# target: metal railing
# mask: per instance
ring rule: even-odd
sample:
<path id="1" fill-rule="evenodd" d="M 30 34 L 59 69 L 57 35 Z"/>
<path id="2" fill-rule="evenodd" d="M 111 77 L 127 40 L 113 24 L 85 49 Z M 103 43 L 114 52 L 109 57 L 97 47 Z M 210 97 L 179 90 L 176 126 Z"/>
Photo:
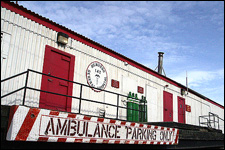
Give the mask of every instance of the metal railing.
<path id="1" fill-rule="evenodd" d="M 61 96 L 70 97 L 70 98 L 79 100 L 79 107 L 78 114 L 86 115 L 90 115 L 89 114 L 81 113 L 82 100 L 83 101 L 84 101 L 96 103 L 114 107 L 116 107 L 116 117 L 105 117 L 103 118 L 115 119 L 125 121 L 127 121 L 127 118 L 126 120 L 122 119 L 119 119 L 119 109 L 127 109 L 136 111 L 143 112 L 145 113 L 145 106 L 144 108 L 144 110 L 140 110 L 128 108 L 127 107 L 119 106 L 119 103 L 120 97 L 124 97 L 124 99 L 128 100 L 128 96 L 110 91 L 100 89 L 87 85 L 73 81 L 68 80 L 47 74 L 39 72 L 34 70 L 28 69 L 27 71 L 23 72 L 5 79 L 1 80 L 1 83 L 17 77 L 26 74 L 25 83 L 24 87 L 19 88 L 2 96 L 1 94 L 1 99 L 8 96 L 13 94 L 22 90 L 24 90 L 22 102 L 21 106 L 27 106 L 29 105 L 25 105 L 26 99 L 26 94 L 28 89 L 31 90 L 48 93 Z M 56 93 L 54 92 L 46 91 L 31 87 L 28 86 L 28 81 L 30 72 L 31 72 L 42 75 L 42 77 L 44 76 L 48 76 L 53 78 L 69 82 L 76 84 L 80 86 L 80 93 L 79 97 L 70 95 Z M 82 97 L 83 87 L 87 87 L 93 89 L 93 88 L 99 90 L 116 95 L 117 99 L 116 100 L 116 105 L 99 101 L 88 99 Z M 138 100 L 140 103 L 141 99 L 140 99 L 135 99 Z M 144 106 L 147 104 L 145 103 L 144 103 Z M 95 116 L 98 117 L 100 116 Z M 93 114 L 92 116 L 94 116 Z"/>
<path id="2" fill-rule="evenodd" d="M 218 116 L 218 115 L 211 112 L 209 112 L 208 115 L 199 116 L 199 126 L 204 125 L 208 125 L 206 126 L 210 128 L 221 129 L 220 126 L 220 120 L 224 122 L 224 120 Z M 205 120 L 207 121 L 202 121 L 202 119 Z"/>

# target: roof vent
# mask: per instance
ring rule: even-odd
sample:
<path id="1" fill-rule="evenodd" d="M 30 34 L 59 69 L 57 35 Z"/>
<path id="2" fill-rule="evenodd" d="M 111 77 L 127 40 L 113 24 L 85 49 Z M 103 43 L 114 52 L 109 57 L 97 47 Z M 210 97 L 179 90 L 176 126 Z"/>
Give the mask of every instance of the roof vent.
<path id="1" fill-rule="evenodd" d="M 165 53 L 161 52 L 158 52 L 159 56 L 158 54 L 158 65 L 155 70 L 158 68 L 158 73 L 162 75 L 162 70 L 165 76 L 166 76 L 165 72 L 163 68 L 163 54 Z"/>

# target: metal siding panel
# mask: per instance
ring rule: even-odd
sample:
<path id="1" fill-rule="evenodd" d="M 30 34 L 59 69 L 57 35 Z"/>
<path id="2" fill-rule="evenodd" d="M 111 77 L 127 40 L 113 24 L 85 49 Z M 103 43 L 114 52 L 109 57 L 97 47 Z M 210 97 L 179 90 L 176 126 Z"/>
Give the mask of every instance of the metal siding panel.
<path id="1" fill-rule="evenodd" d="M 36 23 L 34 23 L 34 27 L 33 31 L 34 31 L 32 39 L 32 43 L 31 47 L 30 58 L 29 67 L 30 69 L 34 69 L 35 71 L 35 65 L 36 61 L 35 57 L 37 46 L 36 44 L 37 40 L 37 35 L 36 33 L 38 29 L 36 28 L 38 28 L 38 24 Z M 29 103 L 31 106 L 34 100 L 34 95 L 37 95 L 34 93 L 38 93 L 37 92 L 33 90 L 28 90 L 30 91 L 29 98 Z M 38 74 L 34 74 L 32 73 L 29 79 L 30 79 L 30 83 L 29 86 L 34 87 L 36 86 L 34 86 L 36 78 L 34 77 Z"/>
<path id="2" fill-rule="evenodd" d="M 147 104 L 148 108 L 147 108 L 149 116 L 148 114 L 148 121 L 151 122 L 155 122 L 160 121 L 158 115 L 159 115 L 157 103 L 158 99 L 157 99 L 158 97 L 157 92 L 157 88 L 150 86 L 146 86 L 147 90 L 146 88 L 146 94 Z"/>
<path id="3" fill-rule="evenodd" d="M 1 7 L 1 31 L 3 31 L 3 27 L 5 22 L 3 20 L 5 17 L 6 9 Z"/>
<path id="4" fill-rule="evenodd" d="M 15 63 L 16 65 L 14 57 L 15 56 L 17 55 L 17 51 L 15 52 L 12 51 L 15 49 L 16 49 L 15 44 L 14 44 L 16 40 L 17 36 L 17 28 L 18 29 L 15 25 L 13 29 L 14 31 L 15 34 L 16 32 L 16 35 L 13 35 L 13 32 L 12 35 L 11 41 L 12 45 L 10 45 L 10 49 L 9 54 L 7 65 L 6 73 L 6 77 L 8 77 L 14 75 L 15 69 Z M 11 80 L 7 83 L 6 83 L 8 86 L 9 87 L 5 89 L 9 92 L 15 90 L 15 86 L 14 85 L 18 79 L 13 79 Z M 12 95 L 8 97 L 7 98 L 8 102 L 10 103 L 14 102 L 14 104 L 16 104 L 15 100 L 16 100 L 15 94 L 13 95 Z M 16 15 L 14 20 L 17 22 L 18 20 L 18 15 L 17 17 Z"/>
<path id="5" fill-rule="evenodd" d="M 8 20 L 10 15 L 10 11 L 9 10 L 5 10 L 5 15 L 4 13 L 3 19 Z M 2 30 L 6 30 L 8 26 L 8 23 L 4 23 L 2 26 Z"/>

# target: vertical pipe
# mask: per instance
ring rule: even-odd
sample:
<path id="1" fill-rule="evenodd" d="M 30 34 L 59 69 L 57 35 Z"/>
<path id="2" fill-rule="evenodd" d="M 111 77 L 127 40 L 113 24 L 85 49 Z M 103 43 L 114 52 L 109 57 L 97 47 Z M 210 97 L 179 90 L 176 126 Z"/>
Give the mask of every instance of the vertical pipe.
<path id="1" fill-rule="evenodd" d="M 116 119 L 118 119 L 118 115 L 119 107 L 118 108 L 119 104 L 119 94 L 117 94 L 117 110 Z"/>
<path id="2" fill-rule="evenodd" d="M 80 96 L 79 109 L 79 115 L 81 110 L 81 106 L 82 94 L 82 86 L 81 84 L 80 91 Z"/>
<path id="3" fill-rule="evenodd" d="M 24 92 L 22 105 L 24 106 L 25 102 L 26 92 L 28 81 L 29 74 L 29 70 L 28 68 L 27 73 L 25 83 Z"/>
<path id="4" fill-rule="evenodd" d="M 188 75 L 186 70 L 186 81 L 187 93 L 188 95 Z"/>
<path id="5" fill-rule="evenodd" d="M 161 74 L 162 74 L 163 66 L 163 54 L 165 53 L 161 52 L 158 52 L 159 56 L 158 54 L 158 73 Z"/>

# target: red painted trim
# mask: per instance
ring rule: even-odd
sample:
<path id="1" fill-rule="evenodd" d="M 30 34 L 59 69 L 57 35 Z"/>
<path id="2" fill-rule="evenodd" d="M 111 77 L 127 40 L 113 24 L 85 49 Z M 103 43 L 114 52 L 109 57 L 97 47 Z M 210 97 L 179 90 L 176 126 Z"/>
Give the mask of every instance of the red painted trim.
<path id="1" fill-rule="evenodd" d="M 15 141 L 26 141 L 26 140 L 29 135 L 29 134 L 40 111 L 40 109 L 35 108 L 31 108 L 27 114 L 27 115 L 17 135 L 15 139 Z"/>
<path id="2" fill-rule="evenodd" d="M 223 109 L 224 109 L 224 106 L 222 106 L 219 104 L 209 99 L 204 99 L 208 102 L 210 102 L 210 103 L 215 105 Z"/>
<path id="3" fill-rule="evenodd" d="M 1 1 L 1 6 L 8 9 L 25 17 L 32 20 L 49 28 L 56 31 L 57 32 L 62 32 L 68 34 L 69 36 L 70 37 L 87 45 L 94 48 L 99 50 L 109 55 L 122 61 L 127 62 L 131 65 L 154 76 L 167 82 L 180 88 L 185 88 L 184 86 L 171 79 L 159 74 L 156 72 L 147 67 L 116 52 L 106 47 L 79 34 L 69 29 L 54 22 L 35 13 L 23 7 L 8 1 Z M 213 101 L 207 99 L 206 101 L 207 101 L 223 109 L 225 107 Z M 190 88 L 189 92 L 194 94 L 196 92 L 190 92 L 192 91 Z"/>

